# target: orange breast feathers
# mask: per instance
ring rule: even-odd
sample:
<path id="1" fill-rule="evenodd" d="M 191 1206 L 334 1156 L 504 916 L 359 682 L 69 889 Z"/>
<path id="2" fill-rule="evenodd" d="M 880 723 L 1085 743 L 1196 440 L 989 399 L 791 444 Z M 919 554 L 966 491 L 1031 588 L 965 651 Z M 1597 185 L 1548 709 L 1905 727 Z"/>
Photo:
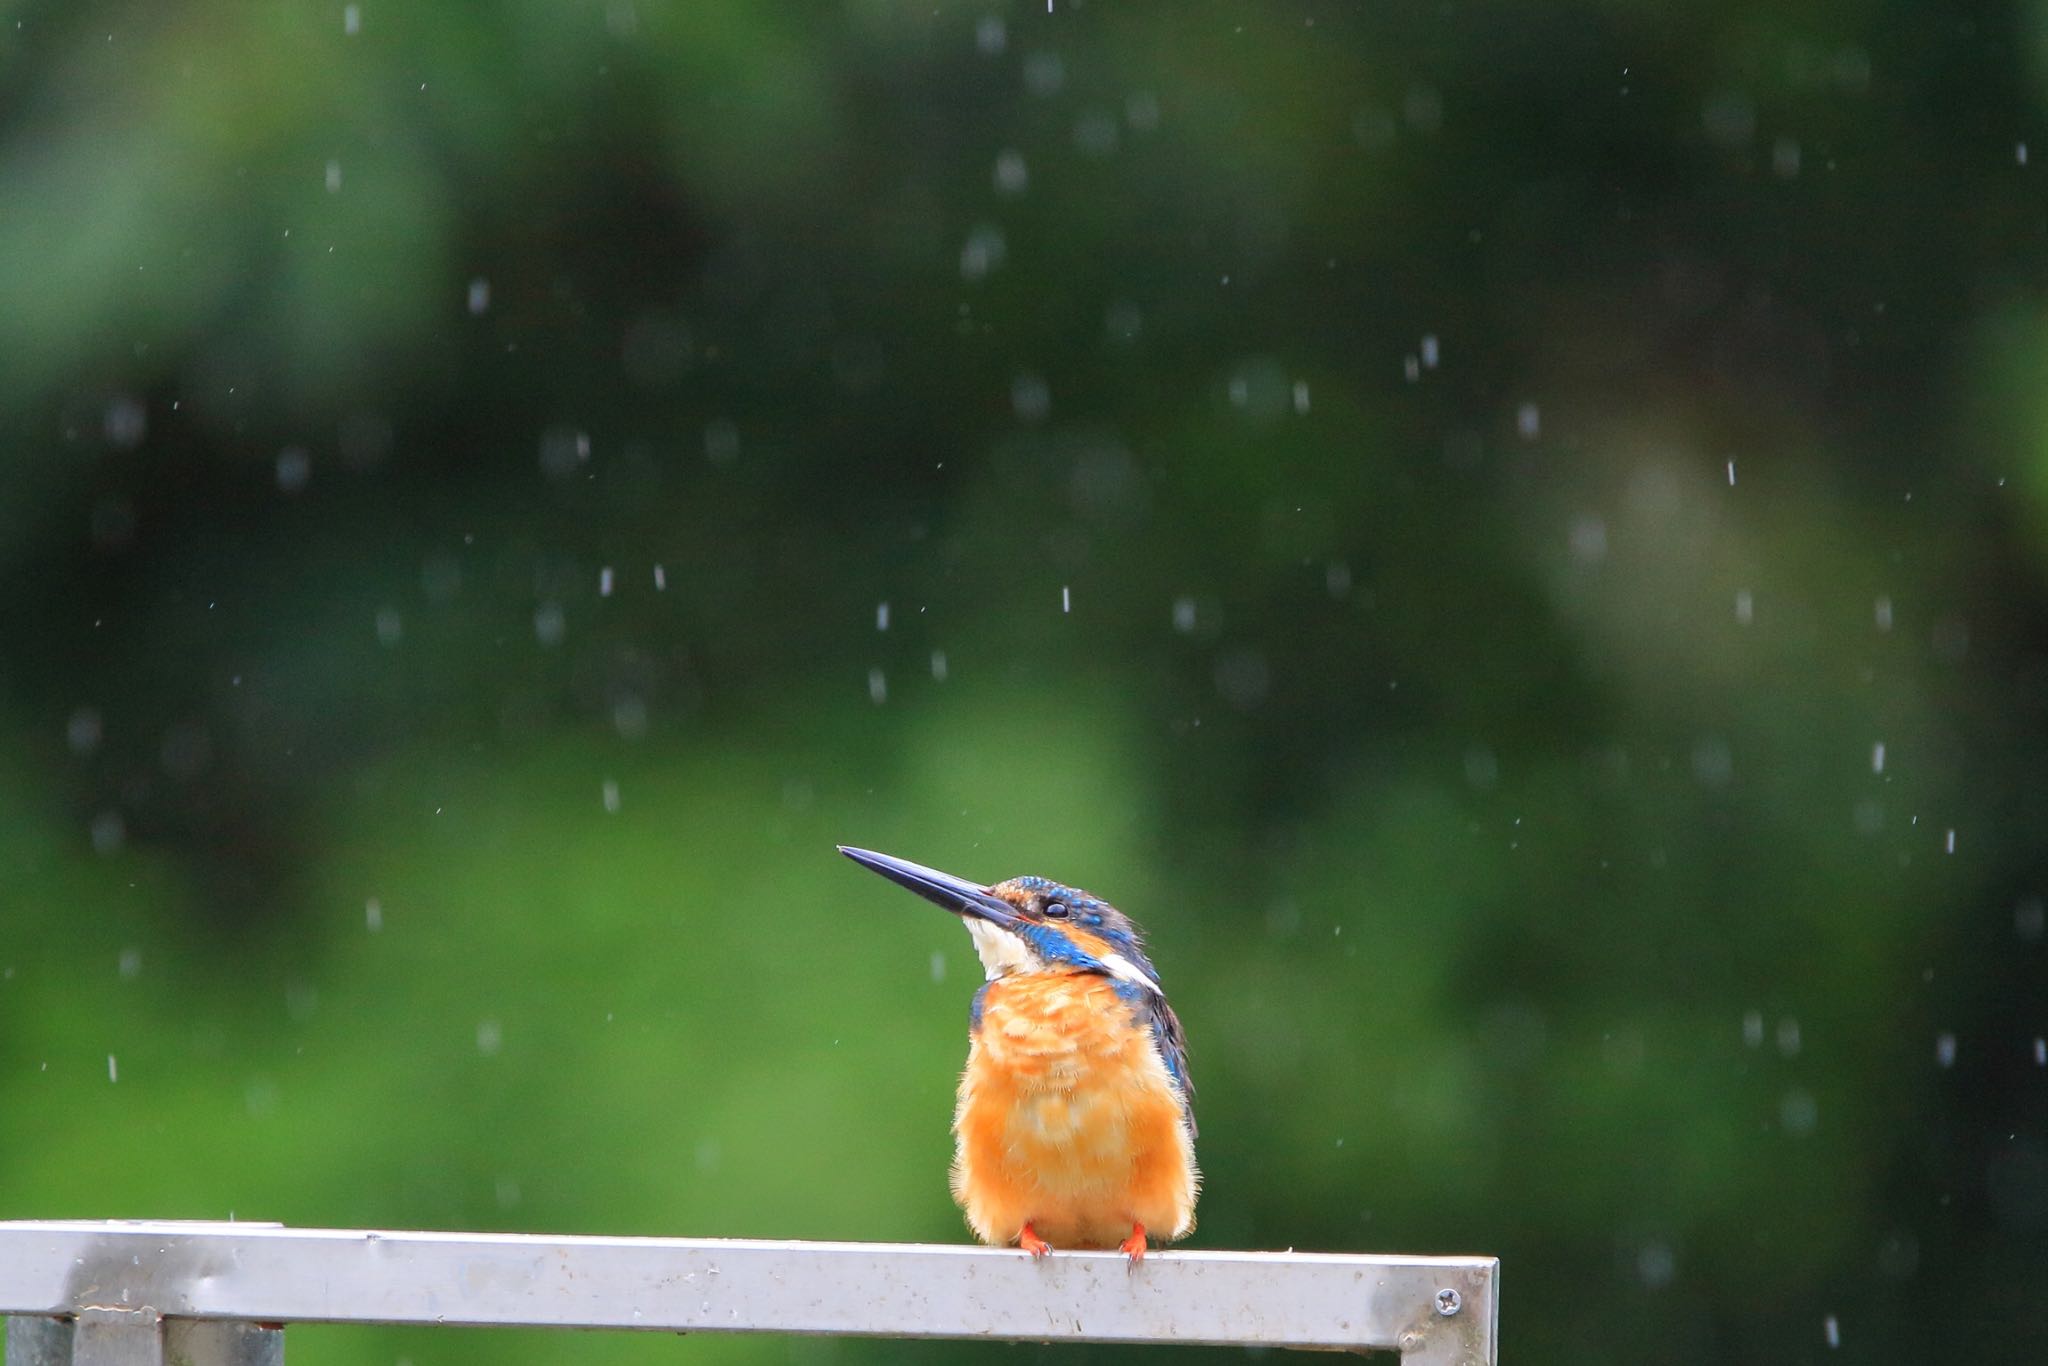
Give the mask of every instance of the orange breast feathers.
<path id="1" fill-rule="evenodd" d="M 1143 1021 L 1110 979 L 1094 972 L 1020 974 L 989 983 L 960 1087 L 954 1126 L 957 1144 L 951 1187 L 977 1237 L 994 1245 L 1015 1244 L 1027 1223 L 1052 1247 L 1115 1248 L 1139 1225 L 1169 1240 L 1190 1232 L 1199 1180 L 1183 1100 Z"/>

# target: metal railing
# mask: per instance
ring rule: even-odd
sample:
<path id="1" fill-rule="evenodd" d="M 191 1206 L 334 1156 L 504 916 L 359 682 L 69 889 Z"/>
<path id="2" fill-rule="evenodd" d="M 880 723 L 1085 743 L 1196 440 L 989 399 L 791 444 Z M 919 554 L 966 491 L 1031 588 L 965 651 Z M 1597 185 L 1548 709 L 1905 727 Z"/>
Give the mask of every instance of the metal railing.
<path id="1" fill-rule="evenodd" d="M 1307 1253 L 1155 1252 L 1134 1266 L 1118 1253 L 1058 1253 L 1038 1261 L 1015 1251 L 960 1246 L 328 1230 L 239 1223 L 135 1222 L 0 1222 L 0 1311 L 8 1317 L 6 1366 L 279 1366 L 286 1323 L 440 1325 L 1232 1345 L 1400 1352 L 1409 1366 L 1496 1366 L 1498 1260 L 1490 1257 L 1417 1257 Z"/>

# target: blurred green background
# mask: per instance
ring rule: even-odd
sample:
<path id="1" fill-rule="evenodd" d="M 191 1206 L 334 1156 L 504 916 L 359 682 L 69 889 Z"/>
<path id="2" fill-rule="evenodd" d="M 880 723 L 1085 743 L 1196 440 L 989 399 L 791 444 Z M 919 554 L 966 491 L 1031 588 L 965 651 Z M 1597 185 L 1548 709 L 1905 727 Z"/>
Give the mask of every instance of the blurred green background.
<path id="1" fill-rule="evenodd" d="M 2048 946 L 2048 5 L 1167 2 L 266 3 L 0 3 L 0 1214 L 722 1236 L 964 1240 L 945 1187 L 950 1099 L 978 968 L 956 924 L 834 855 L 848 841 L 986 879 L 1036 872 L 1094 888 L 1145 923 L 1192 1044 L 1208 1185 L 1193 1246 L 1492 1253 L 1505 1258 L 1504 1344 L 1515 1362 L 2048 1360 Z M 294 1328 L 295 1362 L 929 1361 L 1118 1356 L 1040 1347 Z"/>

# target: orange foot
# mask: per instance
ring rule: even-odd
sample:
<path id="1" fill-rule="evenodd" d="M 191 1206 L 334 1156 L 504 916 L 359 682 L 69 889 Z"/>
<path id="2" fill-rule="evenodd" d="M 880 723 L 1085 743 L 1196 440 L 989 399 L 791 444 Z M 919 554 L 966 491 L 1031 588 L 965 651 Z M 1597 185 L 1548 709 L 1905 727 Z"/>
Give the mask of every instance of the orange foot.
<path id="1" fill-rule="evenodd" d="M 1051 1245 L 1037 1235 L 1028 1221 L 1022 1228 L 1019 1239 L 1019 1246 L 1035 1259 L 1047 1256 L 1052 1250 Z"/>
<path id="2" fill-rule="evenodd" d="M 1145 1227 L 1142 1223 L 1134 1223 L 1132 1233 L 1119 1246 L 1119 1250 L 1127 1255 L 1132 1263 L 1137 1263 L 1144 1258 L 1147 1248 L 1147 1235 Z"/>

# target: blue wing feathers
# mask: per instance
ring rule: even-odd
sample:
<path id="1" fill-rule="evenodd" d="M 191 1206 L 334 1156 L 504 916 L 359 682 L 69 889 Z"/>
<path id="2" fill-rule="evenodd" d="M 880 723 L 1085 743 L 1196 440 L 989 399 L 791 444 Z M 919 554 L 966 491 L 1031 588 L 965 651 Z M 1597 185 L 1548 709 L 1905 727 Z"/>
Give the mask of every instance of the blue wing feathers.
<path id="1" fill-rule="evenodd" d="M 1143 1008 L 1145 1018 L 1166 1069 L 1181 1090 L 1183 1110 L 1191 1137 L 1199 1135 L 1192 1110 L 1193 1088 L 1184 1033 L 1178 1019 L 1162 995 L 1155 992 L 1147 992 L 1148 1000 Z"/>

